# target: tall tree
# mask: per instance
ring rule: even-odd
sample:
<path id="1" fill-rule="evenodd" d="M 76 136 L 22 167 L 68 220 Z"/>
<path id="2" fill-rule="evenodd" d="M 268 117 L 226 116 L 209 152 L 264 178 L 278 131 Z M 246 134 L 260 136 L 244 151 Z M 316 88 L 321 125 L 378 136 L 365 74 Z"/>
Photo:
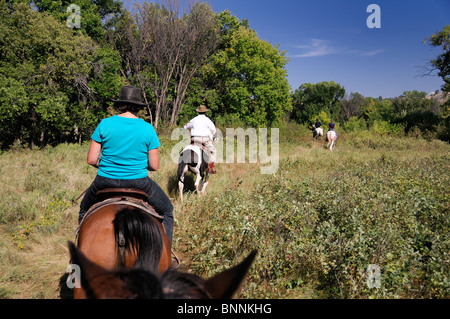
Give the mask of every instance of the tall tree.
<path id="1" fill-rule="evenodd" d="M 183 5 L 182 0 L 164 0 L 162 4 L 148 3 L 138 6 L 137 12 L 132 16 L 133 20 L 128 19 L 118 32 L 124 36 L 116 38 L 126 44 L 122 48 L 121 52 L 127 64 L 127 76 L 131 81 L 135 81 L 141 88 L 150 87 L 154 101 L 154 126 L 157 127 L 161 118 L 170 125 L 175 124 L 186 96 L 186 92 L 193 77 L 209 56 L 216 49 L 218 42 L 218 35 L 217 24 L 214 13 L 209 5 L 196 2 L 192 7 Z"/>
<path id="2" fill-rule="evenodd" d="M 441 48 L 443 52 L 434 59 L 430 60 L 430 64 L 432 68 L 429 72 L 437 71 L 439 76 L 443 79 L 444 83 L 442 90 L 447 96 L 450 92 L 450 25 L 446 25 L 443 29 L 435 34 L 431 35 L 426 41 L 432 46 Z M 444 118 L 450 117 L 450 99 L 449 97 L 443 105 L 442 114 Z"/>
<path id="3" fill-rule="evenodd" d="M 122 3 L 118 0 L 28 0 L 29 4 L 34 4 L 39 12 L 46 12 L 54 16 L 58 20 L 65 23 L 74 12 L 74 11 L 68 9 L 70 5 L 75 5 L 79 7 L 80 11 L 80 28 L 84 34 L 89 36 L 98 42 L 103 42 L 106 29 L 110 26 L 109 21 L 110 19 L 114 19 L 122 13 Z M 14 0 L 23 2 L 26 0 Z M 74 29 L 77 30 L 78 26 Z"/>
<path id="4" fill-rule="evenodd" d="M 352 92 L 342 100 L 341 106 L 340 119 L 344 121 L 348 121 L 351 117 L 359 117 L 361 110 L 361 106 L 363 105 L 364 101 L 364 96 L 357 92 Z"/>
<path id="5" fill-rule="evenodd" d="M 170 125 L 174 125 L 177 120 L 186 96 L 186 92 L 192 79 L 197 73 L 200 67 L 204 65 L 206 61 L 216 50 L 219 44 L 219 37 L 217 17 L 209 5 L 202 3 L 195 3 L 192 8 L 189 14 L 184 16 L 182 20 L 183 28 L 182 42 L 180 46 L 182 51 L 175 70 L 175 88 L 174 86 L 175 97 L 172 108 L 172 113 Z"/>
<path id="6" fill-rule="evenodd" d="M 91 126 L 97 122 L 98 114 L 103 112 L 102 101 L 112 95 L 111 88 L 117 87 L 117 79 L 110 78 L 108 74 L 115 73 L 112 61 L 116 56 L 113 52 L 101 51 L 95 42 L 80 33 L 76 33 L 47 13 L 37 12 L 24 3 L 11 4 L 1 1 L 0 6 L 0 72 L 0 137 L 4 148 L 16 140 L 33 145 L 42 146 L 49 142 L 74 139 L 89 133 Z M 90 81 L 109 82 L 109 88 L 104 88 Z"/>
<path id="7" fill-rule="evenodd" d="M 332 81 L 329 82 L 325 81 L 316 84 L 308 83 L 303 84 L 293 93 L 294 107 L 291 117 L 301 123 L 311 123 L 314 119 L 321 111 L 325 111 L 331 118 L 335 120 L 337 119 L 341 109 L 341 100 L 345 94 L 345 89 L 339 84 Z"/>
<path id="8" fill-rule="evenodd" d="M 260 39 L 254 30 L 249 29 L 246 21 L 241 22 L 227 11 L 220 14 L 222 39 L 219 51 L 211 57 L 210 63 L 206 65 L 204 70 L 206 86 L 208 90 L 207 98 L 214 115 L 235 118 L 239 118 L 240 122 L 250 126 L 270 125 L 283 117 L 285 113 L 291 109 L 291 102 L 285 66 L 288 61 L 284 52 L 267 42 Z"/>

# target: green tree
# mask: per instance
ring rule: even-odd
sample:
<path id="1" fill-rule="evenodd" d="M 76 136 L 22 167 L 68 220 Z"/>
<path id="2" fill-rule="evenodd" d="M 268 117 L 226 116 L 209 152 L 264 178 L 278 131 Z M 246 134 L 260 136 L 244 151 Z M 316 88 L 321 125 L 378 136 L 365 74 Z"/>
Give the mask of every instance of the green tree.
<path id="1" fill-rule="evenodd" d="M 441 115 L 442 119 L 438 126 L 438 137 L 444 140 L 450 141 L 450 74 L 450 25 L 446 25 L 442 30 L 437 33 L 430 36 L 430 38 L 426 39 L 431 46 L 442 48 L 442 53 L 430 61 L 431 66 L 432 68 L 430 72 L 437 71 L 439 76 L 443 79 L 444 83 L 442 90 L 444 94 L 444 98 L 446 99 L 442 105 L 442 111 Z"/>
<path id="2" fill-rule="evenodd" d="M 233 118 L 246 125 L 258 127 L 265 125 L 270 125 L 281 119 L 291 108 L 291 101 L 285 66 L 288 61 L 284 52 L 267 42 L 259 39 L 255 31 L 248 28 L 246 22 L 241 22 L 226 11 L 220 14 L 220 19 L 222 23 L 222 39 L 219 52 L 213 55 L 203 71 L 207 90 L 205 97 L 214 116 Z"/>
<path id="3" fill-rule="evenodd" d="M 412 91 L 406 91 L 400 96 L 396 98 L 392 99 L 393 107 L 393 111 L 397 117 L 401 117 L 405 116 L 409 113 L 419 111 L 431 110 L 433 105 L 433 101 L 429 99 L 426 99 L 427 93 L 423 91 L 421 92 L 416 90 Z"/>
<path id="4" fill-rule="evenodd" d="M 394 109 L 391 100 L 387 99 L 376 99 L 371 97 L 367 97 L 361 107 L 361 112 L 360 117 L 364 119 L 369 126 L 373 125 L 374 121 L 384 121 L 391 122 L 393 119 Z"/>
<path id="5" fill-rule="evenodd" d="M 345 94 L 345 88 L 333 81 L 329 82 L 326 81 L 315 84 L 307 83 L 302 84 L 293 94 L 293 110 L 291 117 L 299 123 L 309 124 L 311 120 L 322 111 L 325 111 L 333 120 L 337 119 L 341 109 L 341 100 Z"/>
<path id="6" fill-rule="evenodd" d="M 0 31 L 2 35 L 0 42 L 0 133 L 2 147 L 6 147 L 16 140 L 31 146 L 37 145 L 42 146 L 49 142 L 67 140 L 72 141 L 90 133 L 91 127 L 97 123 L 99 114 L 105 115 L 104 103 L 119 86 L 117 77 L 111 77 L 115 65 L 110 63 L 114 53 L 103 50 L 89 37 L 76 33 L 47 13 L 37 12 L 24 3 L 10 4 L 3 1 L 0 4 Z M 107 88 L 98 83 L 108 84 Z"/>
<path id="7" fill-rule="evenodd" d="M 443 79 L 444 83 L 442 90 L 448 94 L 450 91 L 450 25 L 446 25 L 442 30 L 437 33 L 430 36 L 431 37 L 425 40 L 428 41 L 429 45 L 437 47 L 441 47 L 443 52 L 434 59 L 430 61 L 432 68 L 431 72 L 436 70 L 439 76 Z"/>
<path id="8" fill-rule="evenodd" d="M 359 118 L 356 116 L 351 116 L 348 120 L 344 125 L 344 130 L 347 132 L 359 132 L 364 131 L 368 128 L 367 127 L 365 120 L 363 118 Z"/>
<path id="9" fill-rule="evenodd" d="M 65 23 L 69 17 L 73 12 L 67 12 L 67 8 L 72 4 L 79 6 L 81 19 L 81 29 L 84 34 L 89 36 L 98 42 L 103 42 L 105 34 L 107 28 L 112 26 L 112 22 L 119 16 L 122 14 L 122 3 L 117 0 L 33 0 L 28 2 L 34 4 L 39 12 L 46 12 L 54 16 L 58 20 Z"/>

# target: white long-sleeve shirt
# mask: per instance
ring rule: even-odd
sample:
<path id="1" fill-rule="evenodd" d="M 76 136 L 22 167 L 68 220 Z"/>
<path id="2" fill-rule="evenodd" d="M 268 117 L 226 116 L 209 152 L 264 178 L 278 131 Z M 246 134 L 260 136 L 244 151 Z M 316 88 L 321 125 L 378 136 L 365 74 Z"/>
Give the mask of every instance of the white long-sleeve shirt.
<path id="1" fill-rule="evenodd" d="M 202 114 L 200 114 L 194 118 L 184 126 L 184 129 L 190 130 L 191 134 L 191 136 L 197 136 L 208 137 L 212 140 L 216 135 L 216 128 L 214 124 L 206 115 Z"/>

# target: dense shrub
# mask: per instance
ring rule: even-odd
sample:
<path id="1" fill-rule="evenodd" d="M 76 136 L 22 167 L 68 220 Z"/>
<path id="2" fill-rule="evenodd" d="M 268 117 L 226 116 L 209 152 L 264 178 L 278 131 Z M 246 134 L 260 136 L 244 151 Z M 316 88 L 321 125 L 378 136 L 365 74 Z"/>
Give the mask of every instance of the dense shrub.
<path id="1" fill-rule="evenodd" d="M 197 231 L 191 233 L 189 248 L 196 260 L 194 264 L 195 271 L 202 273 L 216 271 L 218 267 L 228 267 L 244 257 L 251 249 L 258 248 L 259 255 L 250 273 L 250 282 L 243 295 L 249 297 L 283 297 L 287 288 L 313 285 L 322 298 L 440 298 L 450 296 L 448 253 L 450 242 L 446 234 L 450 228 L 450 218 L 448 214 L 448 188 L 450 184 L 445 156 L 421 159 L 401 160 L 384 154 L 377 158 L 366 162 L 355 159 L 345 161 L 334 167 L 327 167 L 328 172 L 315 178 L 307 173 L 302 175 L 298 173 L 310 171 L 309 163 L 304 160 L 282 160 L 280 167 L 281 174 L 264 178 L 250 191 L 240 187 L 243 181 L 238 178 L 233 187 L 213 196 L 206 196 L 202 202 L 187 202 L 185 209 L 196 213 L 191 215 L 188 224 L 197 225 Z M 368 266 L 375 264 L 381 268 L 380 288 L 371 288 L 368 284 Z"/>

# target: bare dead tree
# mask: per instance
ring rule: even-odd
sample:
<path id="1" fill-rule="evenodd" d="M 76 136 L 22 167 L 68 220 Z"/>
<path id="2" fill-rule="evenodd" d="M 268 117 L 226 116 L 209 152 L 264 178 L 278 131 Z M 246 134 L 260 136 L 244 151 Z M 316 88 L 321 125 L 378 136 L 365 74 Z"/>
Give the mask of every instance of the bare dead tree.
<path id="1" fill-rule="evenodd" d="M 146 2 L 142 5 L 138 5 L 132 20 L 128 20 L 121 28 L 113 42 L 122 41 L 121 55 L 127 70 L 126 78 L 132 78 L 142 89 L 146 103 L 145 88 L 150 88 L 154 97 L 154 119 L 153 124 L 157 129 L 160 119 L 172 125 L 176 122 L 182 107 L 190 82 L 198 70 L 216 49 L 219 41 L 218 36 L 219 29 L 216 24 L 216 17 L 209 4 L 197 2 L 193 5 L 181 0 L 163 0 L 158 4 Z M 169 91 L 175 95 L 169 101 Z"/>
<path id="2" fill-rule="evenodd" d="M 353 116 L 359 116 L 361 111 L 361 107 L 364 103 L 364 96 L 356 92 L 355 93 L 347 94 L 347 96 L 340 102 L 342 103 L 340 115 L 346 120 Z"/>
<path id="3" fill-rule="evenodd" d="M 219 29 L 217 26 L 216 16 L 209 5 L 205 3 L 197 3 L 192 6 L 189 15 L 184 16 L 181 20 L 183 34 L 182 35 L 181 55 L 177 62 L 175 73 L 175 91 L 176 93 L 172 108 L 172 113 L 170 121 L 170 125 L 174 125 L 179 115 L 190 83 L 200 67 L 205 63 L 207 58 L 217 50 L 219 43 Z"/>
<path id="4" fill-rule="evenodd" d="M 135 15 L 136 23 L 131 14 L 127 13 L 122 19 L 112 34 L 109 34 L 109 40 L 120 53 L 122 62 L 122 75 L 135 85 L 141 88 L 145 103 L 148 103 L 145 88 L 150 86 L 151 80 L 148 75 L 149 72 L 153 72 L 150 67 L 148 59 L 146 57 L 145 51 L 149 44 L 149 38 L 145 36 L 145 32 L 141 32 L 138 27 L 143 24 L 139 22 L 140 14 Z M 153 124 L 153 118 L 150 106 L 147 106 L 147 110 L 149 114 L 151 123 Z"/>

